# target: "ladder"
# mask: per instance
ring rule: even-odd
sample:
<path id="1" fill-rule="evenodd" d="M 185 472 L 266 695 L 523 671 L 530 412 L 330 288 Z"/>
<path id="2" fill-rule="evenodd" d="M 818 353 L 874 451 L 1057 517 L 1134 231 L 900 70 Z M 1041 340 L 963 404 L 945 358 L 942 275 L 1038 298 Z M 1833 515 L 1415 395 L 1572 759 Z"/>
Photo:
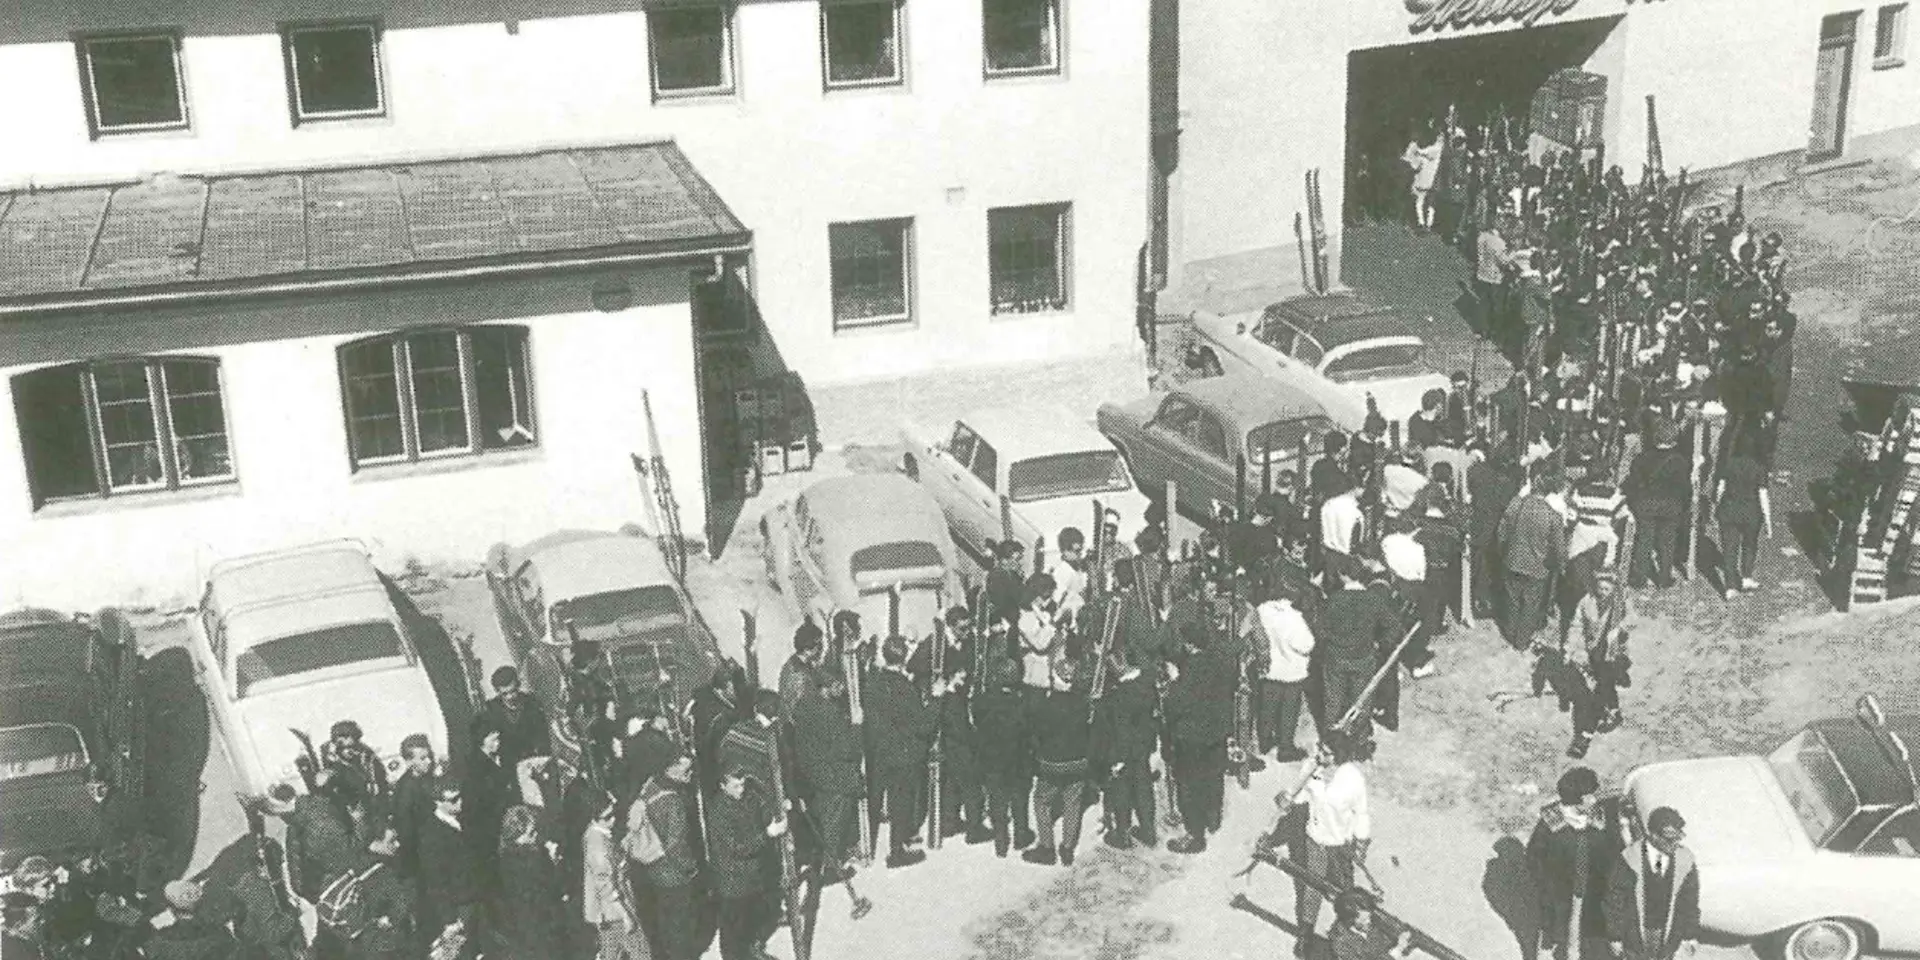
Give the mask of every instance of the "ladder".
<path id="1" fill-rule="evenodd" d="M 1889 472 L 1887 487 L 1879 503 L 1863 510 L 1859 525 L 1859 546 L 1848 595 L 1853 604 L 1880 602 L 1888 598 L 1894 572 L 1889 568 L 1904 550 L 1905 568 L 1897 572 L 1909 581 L 1920 574 L 1920 560 L 1912 549 L 1915 505 L 1920 499 L 1920 403 L 1908 402 L 1895 409 L 1876 448 L 1876 458 Z"/>

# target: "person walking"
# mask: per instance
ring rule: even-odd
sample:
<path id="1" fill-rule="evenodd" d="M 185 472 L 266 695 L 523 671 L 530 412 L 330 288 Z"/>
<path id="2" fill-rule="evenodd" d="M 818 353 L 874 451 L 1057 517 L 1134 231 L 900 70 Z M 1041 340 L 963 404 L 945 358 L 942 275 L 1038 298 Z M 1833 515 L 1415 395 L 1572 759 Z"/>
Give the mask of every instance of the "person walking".
<path id="1" fill-rule="evenodd" d="M 1729 456 L 1721 467 L 1715 493 L 1716 515 L 1720 534 L 1719 545 L 1722 562 L 1722 583 L 1725 599 L 1732 600 L 1739 592 L 1758 589 L 1760 585 L 1753 572 L 1761 531 L 1772 537 L 1773 522 L 1768 483 L 1768 472 L 1757 455 L 1756 429 L 1742 429 L 1734 435 Z"/>
<path id="2" fill-rule="evenodd" d="M 1363 862 L 1371 839 L 1371 821 L 1366 778 L 1360 765 L 1359 742 L 1347 733 L 1333 729 L 1321 738 L 1315 759 L 1306 761 L 1309 775 L 1298 792 L 1278 798 L 1283 808 L 1300 803 L 1306 804 L 1305 841 L 1293 846 L 1293 859 L 1310 874 L 1326 878 L 1335 888 L 1353 887 L 1356 867 Z M 1319 914 L 1323 896 L 1310 886 L 1295 882 L 1295 918 L 1300 937 L 1296 942 L 1295 957 L 1305 957 Z"/>
<path id="3" fill-rule="evenodd" d="M 1531 493 L 1515 498 L 1502 518 L 1496 536 L 1501 551 L 1508 604 L 1500 624 L 1503 636 L 1515 650 L 1527 650 L 1546 622 L 1550 578 L 1562 570 L 1567 555 L 1566 514 L 1550 499 L 1561 492 L 1565 481 L 1556 473 L 1540 479 Z"/>
<path id="4" fill-rule="evenodd" d="M 1318 657 L 1322 729 L 1338 723 L 1350 708 L 1354 707 L 1381 661 L 1381 650 L 1391 651 L 1399 640 L 1399 618 L 1387 593 L 1369 588 L 1363 579 L 1350 579 L 1327 597 L 1319 622 Z M 1371 744 L 1374 703 L 1360 704 L 1349 732 L 1358 744 Z"/>
<path id="5" fill-rule="evenodd" d="M 1663 589 L 1673 585 L 1673 569 L 1679 562 L 1679 539 L 1692 489 L 1691 464 L 1687 456 L 1678 451 L 1679 431 L 1672 423 L 1663 421 L 1652 427 L 1652 447 L 1640 453 L 1634 460 L 1622 488 L 1637 524 L 1637 530 L 1629 575 L 1629 586 L 1641 588 L 1650 581 Z"/>
<path id="6" fill-rule="evenodd" d="M 696 941 L 696 883 L 701 863 L 695 847 L 695 825 L 689 797 L 694 771 L 694 758 L 683 750 L 673 758 L 664 771 L 650 780 L 628 811 L 626 850 L 645 876 L 647 895 L 642 902 L 642 926 L 646 930 L 654 955 L 665 960 L 697 960 L 701 951 Z"/>
<path id="7" fill-rule="evenodd" d="M 500 831 L 498 862 L 499 884 L 494 894 L 490 913 L 493 949 L 487 955 L 505 960 L 539 960 L 552 954 L 556 945 L 565 942 L 561 881 L 551 855 L 538 830 L 538 813 L 527 805 L 515 804 L 504 813 Z"/>
<path id="8" fill-rule="evenodd" d="M 1411 173 L 1410 188 L 1414 227 L 1432 232 L 1435 222 L 1435 207 L 1432 194 L 1440 171 L 1444 142 L 1438 129 L 1428 123 L 1408 144 L 1401 158 Z"/>
<path id="9" fill-rule="evenodd" d="M 1024 748 L 1027 735 L 1026 705 L 1019 687 L 1021 669 L 1010 656 L 991 656 L 986 662 L 986 674 L 974 693 L 972 705 L 979 746 L 979 771 L 987 796 L 987 813 L 996 855 L 1005 858 L 1011 849 L 1025 849 L 1037 839 L 1029 826 L 1024 787 L 1026 778 Z"/>
<path id="10" fill-rule="evenodd" d="M 1499 217 L 1489 216 L 1476 241 L 1474 291 L 1483 311 L 1482 334 L 1497 343 L 1507 343 L 1511 334 L 1508 314 L 1507 277 L 1516 265 L 1509 252 L 1503 224 Z"/>
<path id="11" fill-rule="evenodd" d="M 1072 866 L 1084 815 L 1088 762 L 1090 716 L 1086 695 L 1074 687 L 1076 660 L 1062 652 L 1051 661 L 1052 687 L 1034 708 L 1030 719 L 1036 776 L 1033 809 L 1036 842 L 1022 857 L 1029 863 L 1052 866 L 1056 861 L 1065 866 Z M 1055 822 L 1061 825 L 1056 847 Z"/>
<path id="12" fill-rule="evenodd" d="M 1611 868 L 1604 907 L 1610 954 L 1619 960 L 1671 960 L 1684 944 L 1689 947 L 1698 937 L 1700 919 L 1700 880 L 1692 853 L 1682 843 L 1685 836 L 1685 820 L 1671 807 L 1658 807 L 1647 816 L 1644 838 L 1628 845 Z"/>
<path id="13" fill-rule="evenodd" d="M 1105 842 L 1116 849 L 1129 849 L 1137 843 L 1150 847 L 1157 845 L 1156 803 L 1150 763 L 1158 741 L 1155 722 L 1156 693 L 1152 680 L 1139 666 L 1126 662 L 1123 653 L 1109 651 L 1110 684 L 1094 708 L 1094 746 L 1090 746 L 1090 766 L 1096 761 L 1105 766 L 1104 811 L 1108 818 Z"/>
<path id="14" fill-rule="evenodd" d="M 1606 889 L 1608 865 L 1617 852 L 1596 805 L 1600 786 L 1598 776 L 1587 767 L 1572 767 L 1563 774 L 1556 785 L 1557 801 L 1544 805 L 1527 845 L 1528 874 L 1537 899 L 1540 920 L 1538 949 L 1560 960 L 1582 960 L 1584 941 L 1605 930 L 1601 905 Z"/>
<path id="15" fill-rule="evenodd" d="M 808 807 L 818 839 L 822 885 L 850 875 L 848 864 L 855 848 L 857 802 L 868 788 L 862 772 L 862 742 L 849 717 L 845 682 L 839 671 L 830 669 L 821 673 L 819 690 L 801 700 L 794 717 L 796 763 L 809 802 Z"/>
<path id="16" fill-rule="evenodd" d="M 1492 618 L 1505 610 L 1497 532 L 1502 518 L 1524 485 L 1524 477 L 1514 447 L 1502 444 L 1488 456 L 1484 449 L 1475 451 L 1481 455 L 1468 468 L 1466 481 L 1470 500 L 1468 524 L 1473 578 L 1472 597 L 1475 617 Z"/>
<path id="17" fill-rule="evenodd" d="M 779 679 L 779 692 L 783 715 L 790 718 L 795 716 L 799 705 L 809 694 L 818 689 L 822 670 L 821 664 L 824 653 L 824 634 L 809 615 L 796 630 L 793 637 L 793 652 L 782 666 Z"/>
<path id="18" fill-rule="evenodd" d="M 770 799 L 752 784 L 746 767 L 735 765 L 723 771 L 717 793 L 708 813 L 712 840 L 709 855 L 715 892 L 719 899 L 719 940 L 722 960 L 763 960 L 763 945 L 778 925 L 770 874 L 765 857 L 770 841 L 785 834 L 788 825 L 780 811 L 770 808 Z"/>
<path id="19" fill-rule="evenodd" d="M 1633 611 L 1628 597 L 1620 593 L 1614 574 L 1605 570 L 1595 578 L 1593 592 L 1581 601 L 1576 616 L 1580 646 L 1563 648 L 1562 657 L 1572 696 L 1574 735 L 1567 755 L 1576 760 L 1585 757 L 1593 736 L 1613 730 L 1622 722 L 1617 688 L 1626 681 L 1630 665 L 1628 625 Z"/>
<path id="20" fill-rule="evenodd" d="M 432 944 L 456 926 L 468 945 L 461 955 L 472 956 L 475 951 L 475 908 L 480 899 L 479 858 L 472 841 L 462 825 L 463 787 L 457 780 L 442 777 L 436 785 L 434 813 L 420 831 L 417 882 L 421 939 Z"/>
<path id="21" fill-rule="evenodd" d="M 582 839 L 582 916 L 596 935 L 598 960 L 651 960 L 651 952 L 636 914 L 627 876 L 628 859 L 615 841 L 613 832 L 619 816 L 620 805 L 612 795 L 603 793 L 593 798 L 594 815 Z"/>
<path id="22" fill-rule="evenodd" d="M 1183 668 L 1175 668 L 1164 706 L 1167 737 L 1172 743 L 1172 772 L 1176 788 L 1176 800 L 1187 834 L 1169 841 L 1166 848 L 1177 853 L 1194 854 L 1206 851 L 1208 834 L 1217 830 L 1221 823 L 1228 740 L 1234 730 L 1232 706 L 1237 664 L 1232 636 L 1208 636 L 1205 627 L 1189 624 L 1181 639 Z"/>
<path id="23" fill-rule="evenodd" d="M 401 742 L 403 771 L 393 784 L 392 823 L 398 834 L 399 849 L 398 866 L 408 876 L 418 875 L 419 834 L 433 814 L 438 771 L 434 750 L 428 737 L 422 733 L 408 734 Z"/>
<path id="24" fill-rule="evenodd" d="M 1259 750 L 1272 754 L 1278 762 L 1297 762 L 1307 755 L 1296 746 L 1295 738 L 1315 643 L 1314 634 L 1286 585 L 1276 584 L 1270 597 L 1256 607 L 1256 611 L 1266 646 L 1264 657 L 1258 658 L 1264 667 L 1257 728 Z"/>
<path id="25" fill-rule="evenodd" d="M 920 827 L 924 817 L 921 795 L 925 781 L 928 752 L 935 733 L 938 704 L 928 705 L 906 671 L 908 650 L 905 638 L 891 635 L 881 645 L 882 668 L 871 673 L 864 689 L 864 731 L 870 768 L 869 807 L 876 815 L 884 809 L 889 828 L 889 851 L 886 861 L 888 868 L 904 868 L 925 861 L 926 852 L 918 848 Z M 946 681 L 938 681 L 931 687 L 936 700 L 945 694 Z"/>

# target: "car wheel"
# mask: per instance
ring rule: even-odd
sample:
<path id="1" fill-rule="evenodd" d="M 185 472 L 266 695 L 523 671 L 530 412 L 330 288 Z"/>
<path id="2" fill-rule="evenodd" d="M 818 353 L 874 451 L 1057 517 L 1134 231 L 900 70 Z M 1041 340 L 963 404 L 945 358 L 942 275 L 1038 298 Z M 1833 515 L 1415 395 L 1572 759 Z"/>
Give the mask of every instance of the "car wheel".
<path id="1" fill-rule="evenodd" d="M 1780 950 L 1784 960 L 1858 960 L 1864 949 L 1864 938 L 1858 927 L 1844 920 L 1824 918 L 1802 924 L 1787 934 Z"/>

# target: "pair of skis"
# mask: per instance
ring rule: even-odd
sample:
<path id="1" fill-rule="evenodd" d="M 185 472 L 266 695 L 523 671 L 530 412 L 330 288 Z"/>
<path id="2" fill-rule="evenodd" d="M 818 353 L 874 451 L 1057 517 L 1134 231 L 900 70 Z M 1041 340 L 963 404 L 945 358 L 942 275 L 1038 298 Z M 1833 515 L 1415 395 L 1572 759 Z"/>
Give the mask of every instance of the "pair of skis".
<path id="1" fill-rule="evenodd" d="M 1314 295 L 1325 295 L 1331 286 L 1329 243 L 1324 214 L 1324 208 L 1320 185 L 1320 169 L 1312 168 L 1305 173 L 1305 189 L 1308 208 L 1304 220 L 1301 213 L 1296 212 L 1294 224 L 1301 263 L 1303 288 Z"/>

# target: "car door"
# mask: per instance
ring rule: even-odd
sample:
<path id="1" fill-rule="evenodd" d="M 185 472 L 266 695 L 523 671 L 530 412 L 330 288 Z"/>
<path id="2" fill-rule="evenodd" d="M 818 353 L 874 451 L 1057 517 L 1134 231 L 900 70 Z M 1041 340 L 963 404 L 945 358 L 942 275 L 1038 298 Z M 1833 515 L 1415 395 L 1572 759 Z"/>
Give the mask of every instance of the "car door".
<path id="1" fill-rule="evenodd" d="M 830 611 L 833 606 L 825 564 L 826 542 L 818 515 L 810 511 L 805 514 L 796 516 L 796 541 L 794 545 L 792 567 L 794 571 L 795 597 L 802 610 L 813 612 L 817 618 Z M 818 622 L 824 626 L 826 621 L 821 618 Z"/>
<path id="2" fill-rule="evenodd" d="M 1170 480 L 1183 481 L 1183 461 L 1186 455 L 1186 436 L 1190 432 L 1192 420 L 1198 416 L 1198 407 L 1189 399 L 1177 393 L 1164 398 L 1159 407 L 1141 427 L 1138 442 L 1130 446 L 1136 482 L 1144 486 L 1159 486 Z"/>
<path id="3" fill-rule="evenodd" d="M 946 442 L 927 446 L 918 477 L 940 507 L 950 527 L 966 541 L 971 543 L 979 526 L 977 505 L 969 499 L 963 483 L 974 455 L 977 437 L 965 423 L 955 421 Z"/>
<path id="4" fill-rule="evenodd" d="M 267 788 L 265 783 L 254 782 L 257 766 L 250 757 L 243 756 L 238 748 L 244 741 L 236 738 L 237 725 L 233 701 L 232 687 L 228 682 L 225 668 L 226 646 L 221 619 L 217 610 L 204 602 L 198 615 L 200 632 L 205 640 L 204 646 L 197 644 L 190 659 L 211 711 L 212 724 L 237 780 L 235 787 L 242 795 L 255 795 Z"/>
<path id="5" fill-rule="evenodd" d="M 1846 862 L 1845 871 L 1852 896 L 1858 895 L 1860 906 L 1858 916 L 1872 924 L 1877 932 L 1879 946 L 1889 952 L 1909 953 L 1920 952 L 1920 912 L 1913 909 L 1912 891 L 1920 890 L 1920 810 L 1911 807 L 1888 818 Z"/>

